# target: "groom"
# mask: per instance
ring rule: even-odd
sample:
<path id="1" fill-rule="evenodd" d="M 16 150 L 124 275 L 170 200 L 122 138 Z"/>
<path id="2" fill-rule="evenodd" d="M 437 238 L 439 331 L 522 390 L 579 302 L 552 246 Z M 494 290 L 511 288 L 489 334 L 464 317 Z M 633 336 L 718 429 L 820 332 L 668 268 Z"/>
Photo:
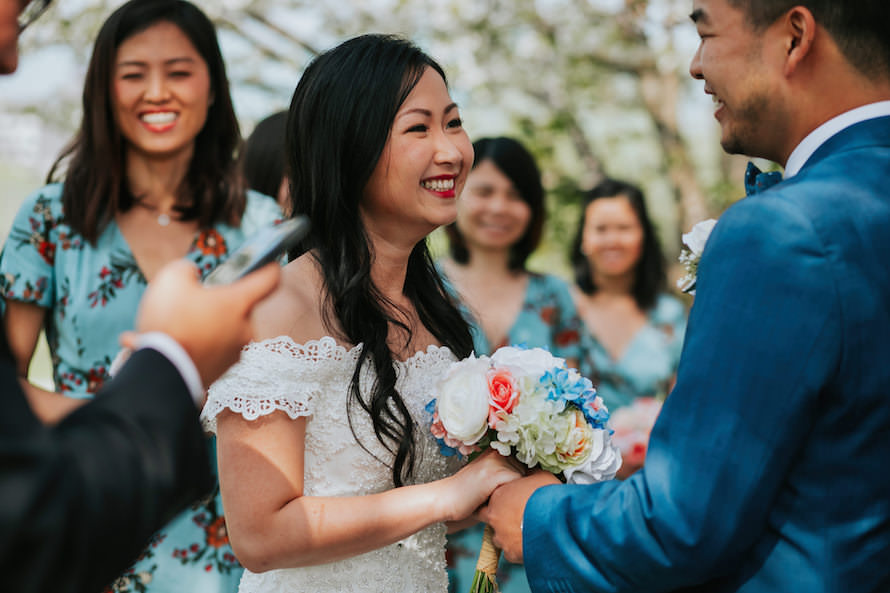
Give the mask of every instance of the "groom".
<path id="1" fill-rule="evenodd" d="M 481 516 L 492 525 L 508 560 L 523 561 L 534 592 L 629 591 L 890 592 L 890 319 L 890 3 L 886 0 L 694 0 L 692 16 L 702 40 L 689 69 L 714 99 L 725 151 L 773 159 L 785 166 L 785 180 L 762 193 L 739 201 L 722 215 L 704 250 L 677 382 L 654 429 L 644 468 L 626 481 L 583 486 L 550 485 L 554 478 L 540 473 L 497 489 Z"/>

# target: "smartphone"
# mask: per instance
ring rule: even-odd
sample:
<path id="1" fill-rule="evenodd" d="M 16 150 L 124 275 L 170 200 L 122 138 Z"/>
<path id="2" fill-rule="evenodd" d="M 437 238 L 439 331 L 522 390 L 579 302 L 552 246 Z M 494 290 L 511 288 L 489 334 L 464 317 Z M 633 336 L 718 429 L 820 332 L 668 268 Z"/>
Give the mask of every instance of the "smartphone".
<path id="1" fill-rule="evenodd" d="M 224 262 L 212 271 L 204 280 L 204 285 L 218 285 L 231 283 L 249 273 L 279 258 L 307 235 L 310 226 L 309 219 L 305 216 L 299 216 L 261 230 L 251 237 Z"/>

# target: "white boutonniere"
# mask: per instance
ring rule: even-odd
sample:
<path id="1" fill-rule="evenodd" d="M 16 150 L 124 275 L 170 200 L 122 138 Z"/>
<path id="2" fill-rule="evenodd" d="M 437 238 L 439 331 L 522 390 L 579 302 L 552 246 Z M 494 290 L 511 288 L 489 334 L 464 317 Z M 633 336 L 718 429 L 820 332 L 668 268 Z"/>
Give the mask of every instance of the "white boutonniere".
<path id="1" fill-rule="evenodd" d="M 682 235 L 682 241 L 685 246 L 681 251 L 679 258 L 680 263 L 684 266 L 686 274 L 676 284 L 682 292 L 694 295 L 695 291 L 698 265 L 706 243 L 710 234 L 717 222 L 715 219 L 707 219 L 694 225 L 691 231 Z"/>

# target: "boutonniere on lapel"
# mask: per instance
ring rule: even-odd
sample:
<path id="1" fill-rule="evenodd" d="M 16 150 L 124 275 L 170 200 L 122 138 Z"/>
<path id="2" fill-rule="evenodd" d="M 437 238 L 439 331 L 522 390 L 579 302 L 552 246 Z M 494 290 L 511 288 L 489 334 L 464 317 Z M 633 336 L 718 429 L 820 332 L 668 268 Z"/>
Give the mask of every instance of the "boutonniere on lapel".
<path id="1" fill-rule="evenodd" d="M 707 219 L 694 225 L 690 232 L 682 234 L 682 242 L 685 246 L 681 251 L 679 258 L 680 263 L 684 266 L 685 274 L 677 283 L 678 288 L 685 293 L 694 295 L 695 291 L 698 265 L 706 243 L 710 234 L 717 222 L 715 219 Z"/>

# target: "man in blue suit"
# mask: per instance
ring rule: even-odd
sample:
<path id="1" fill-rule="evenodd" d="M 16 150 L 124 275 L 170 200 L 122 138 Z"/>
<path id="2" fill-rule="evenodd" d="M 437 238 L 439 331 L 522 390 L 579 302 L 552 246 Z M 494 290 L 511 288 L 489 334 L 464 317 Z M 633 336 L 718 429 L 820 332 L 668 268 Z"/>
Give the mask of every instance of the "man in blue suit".
<path id="1" fill-rule="evenodd" d="M 509 561 L 524 561 L 533 592 L 658 591 L 857 593 L 890 591 L 890 375 L 890 3 L 885 0 L 694 0 L 692 18 L 702 39 L 689 69 L 714 98 L 725 151 L 768 158 L 785 165 L 785 180 L 762 193 L 740 200 L 720 217 L 703 254 L 677 382 L 654 429 L 644 469 L 625 481 L 583 486 L 551 485 L 553 478 L 541 472 L 499 488 L 481 515 L 492 525 Z"/>

